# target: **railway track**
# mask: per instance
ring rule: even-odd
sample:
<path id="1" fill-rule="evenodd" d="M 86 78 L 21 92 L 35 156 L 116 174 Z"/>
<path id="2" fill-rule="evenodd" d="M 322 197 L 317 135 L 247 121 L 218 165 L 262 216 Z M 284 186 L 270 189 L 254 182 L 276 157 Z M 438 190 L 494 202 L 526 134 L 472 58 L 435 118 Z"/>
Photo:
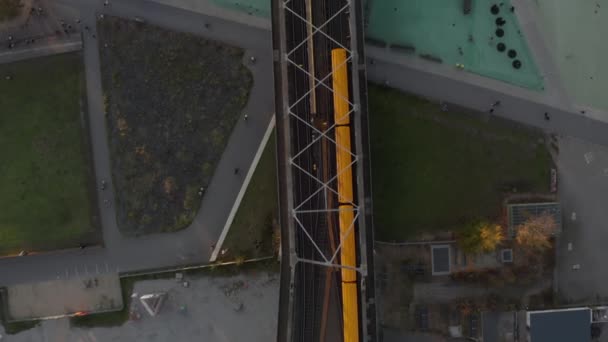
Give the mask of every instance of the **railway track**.
<path id="1" fill-rule="evenodd" d="M 341 123 L 339 128 L 334 127 L 338 117 L 350 117 L 351 104 L 342 107 L 336 117 L 337 96 L 332 74 L 338 65 L 343 66 L 340 90 L 347 98 L 352 89 L 347 76 L 351 73 L 350 59 L 345 56 L 351 44 L 350 30 L 351 24 L 350 11 L 344 10 L 353 4 L 345 0 L 273 0 L 273 27 L 280 26 L 281 32 L 274 31 L 274 42 L 284 54 L 275 65 L 275 81 L 281 91 L 277 96 L 277 114 L 284 111 L 284 117 L 278 118 L 279 150 L 284 150 L 284 159 L 279 158 L 281 180 L 280 185 L 281 206 L 290 203 L 280 215 L 288 237 L 281 240 L 291 246 L 283 248 L 284 254 L 296 261 L 282 269 L 282 281 L 289 271 L 289 292 L 282 285 L 281 314 L 289 316 L 290 322 L 279 331 L 279 341 L 338 341 L 351 342 L 360 340 L 360 332 L 367 330 L 358 323 L 364 309 L 360 308 L 358 292 L 362 279 L 355 270 L 358 266 L 356 234 L 355 230 L 345 243 L 344 228 L 355 224 L 356 185 L 350 163 L 350 151 L 341 153 L 334 143 L 339 137 L 350 150 L 351 138 L 350 118 Z M 332 56 L 337 49 L 344 53 L 341 62 L 337 64 Z M 331 266 L 346 261 L 348 269 Z M 339 175 L 346 166 L 349 170 L 347 177 Z"/>

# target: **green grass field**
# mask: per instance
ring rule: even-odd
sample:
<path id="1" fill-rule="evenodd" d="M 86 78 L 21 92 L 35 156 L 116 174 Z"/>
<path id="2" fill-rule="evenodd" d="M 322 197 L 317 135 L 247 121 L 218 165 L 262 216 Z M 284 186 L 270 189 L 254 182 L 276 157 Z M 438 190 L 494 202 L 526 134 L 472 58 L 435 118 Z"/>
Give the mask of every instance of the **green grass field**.
<path id="1" fill-rule="evenodd" d="M 499 216 L 504 195 L 515 188 L 519 192 L 549 192 L 551 158 L 544 145 L 538 141 L 541 135 L 512 123 L 495 119 L 484 121 L 473 115 L 451 110 L 445 113 L 440 110 L 439 105 L 408 95 L 371 85 L 369 93 L 372 175 L 375 227 L 377 239 L 385 241 L 404 240 L 424 231 L 441 231 L 457 229 L 470 220 L 477 218 L 495 219 Z"/>
<path id="2" fill-rule="evenodd" d="M 276 167 L 276 149 L 275 134 L 273 133 L 270 138 L 261 157 L 253 176 L 246 191 L 222 248 L 228 250 L 225 259 L 229 259 L 242 257 L 247 258 L 254 258 L 268 256 L 273 254 L 273 222 L 278 222 L 278 209 Z"/>
<path id="3" fill-rule="evenodd" d="M 21 250 L 36 251 L 79 246 L 78 243 L 90 243 L 97 235 L 91 220 L 91 212 L 89 175 L 91 171 L 85 154 L 88 148 L 85 141 L 80 113 L 84 90 L 82 59 L 81 54 L 66 54 L 10 64 L 0 65 L 0 152 L 3 161 L 0 166 L 0 254 L 17 253 Z M 4 75 L 11 75 L 13 80 L 6 80 Z"/>

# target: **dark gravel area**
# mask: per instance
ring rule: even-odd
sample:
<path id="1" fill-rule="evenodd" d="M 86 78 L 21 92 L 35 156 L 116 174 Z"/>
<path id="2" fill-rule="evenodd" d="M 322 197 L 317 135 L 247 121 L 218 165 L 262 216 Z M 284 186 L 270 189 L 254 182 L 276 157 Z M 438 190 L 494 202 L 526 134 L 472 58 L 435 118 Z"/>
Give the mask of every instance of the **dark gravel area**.
<path id="1" fill-rule="evenodd" d="M 111 152 L 118 224 L 123 234 L 132 235 L 174 231 L 187 227 L 192 221 L 200 205 L 199 189 L 208 185 L 233 128 L 247 101 L 253 78 L 242 62 L 243 50 L 189 34 L 170 31 L 155 26 L 113 17 L 107 17 L 98 22 L 98 30 L 105 102 Z"/>

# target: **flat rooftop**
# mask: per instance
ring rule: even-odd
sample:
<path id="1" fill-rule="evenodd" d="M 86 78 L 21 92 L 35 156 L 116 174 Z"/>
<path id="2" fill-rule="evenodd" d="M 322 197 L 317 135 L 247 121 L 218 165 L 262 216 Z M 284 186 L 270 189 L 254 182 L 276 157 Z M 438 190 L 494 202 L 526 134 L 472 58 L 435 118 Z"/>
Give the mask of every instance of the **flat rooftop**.
<path id="1" fill-rule="evenodd" d="M 591 311 L 586 307 L 581 309 L 554 310 L 529 312 L 529 326 L 530 342 L 591 342 Z"/>

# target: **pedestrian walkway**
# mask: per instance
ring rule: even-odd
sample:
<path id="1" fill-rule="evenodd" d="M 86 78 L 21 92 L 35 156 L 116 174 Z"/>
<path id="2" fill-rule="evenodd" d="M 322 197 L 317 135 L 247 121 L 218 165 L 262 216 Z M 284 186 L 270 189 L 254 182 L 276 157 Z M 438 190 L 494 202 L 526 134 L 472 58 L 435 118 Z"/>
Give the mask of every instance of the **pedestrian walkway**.
<path id="1" fill-rule="evenodd" d="M 46 38 L 37 40 L 36 45 L 24 45 L 16 48 L 4 50 L 0 50 L 0 63 L 9 63 L 22 60 L 58 54 L 82 50 L 82 41 L 79 35 L 70 35 L 72 36 L 59 38 L 55 36 L 51 36 Z"/>
<path id="2" fill-rule="evenodd" d="M 526 1 L 532 6 L 536 6 L 539 14 L 538 21 L 564 82 L 565 86 L 575 102 L 585 107 L 596 107 L 603 110 L 608 111 L 608 97 L 605 92 L 608 87 L 608 68 L 605 61 L 608 56 L 608 44 L 606 44 L 606 35 L 608 35 L 608 0 L 581 1 L 563 0 L 538 0 L 534 1 Z"/>

